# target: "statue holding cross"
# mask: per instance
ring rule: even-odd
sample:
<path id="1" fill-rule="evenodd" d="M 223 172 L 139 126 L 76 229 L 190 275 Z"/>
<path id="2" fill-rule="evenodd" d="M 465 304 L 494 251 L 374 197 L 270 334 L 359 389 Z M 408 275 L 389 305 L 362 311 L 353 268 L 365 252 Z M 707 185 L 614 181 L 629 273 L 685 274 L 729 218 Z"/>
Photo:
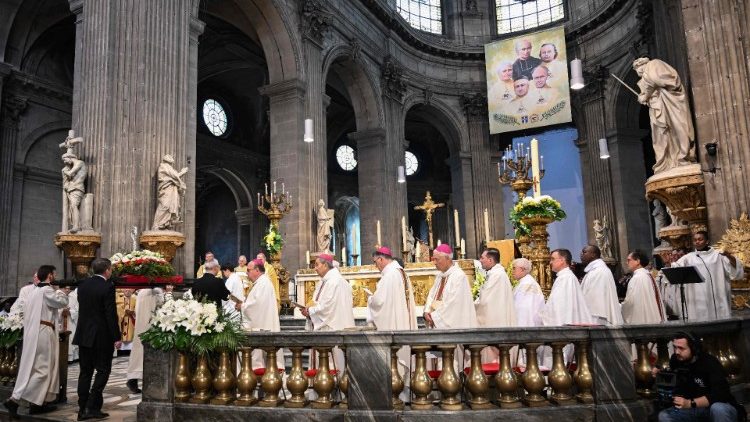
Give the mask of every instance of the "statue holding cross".
<path id="1" fill-rule="evenodd" d="M 413 207 L 416 210 L 422 211 L 425 213 L 426 219 L 428 225 L 429 239 L 429 247 L 432 248 L 434 247 L 433 238 L 433 233 L 432 218 L 433 212 L 438 208 L 446 206 L 444 203 L 435 203 L 432 198 L 430 191 L 427 190 L 424 203 L 418 206 Z"/>

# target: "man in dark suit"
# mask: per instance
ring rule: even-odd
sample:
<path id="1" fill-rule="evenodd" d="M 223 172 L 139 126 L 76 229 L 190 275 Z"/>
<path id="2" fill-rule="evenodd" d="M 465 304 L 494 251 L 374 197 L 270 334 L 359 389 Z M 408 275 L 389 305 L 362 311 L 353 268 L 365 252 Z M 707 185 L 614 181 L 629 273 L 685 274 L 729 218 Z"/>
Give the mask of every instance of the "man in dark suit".
<path id="1" fill-rule="evenodd" d="M 221 311 L 222 307 L 222 301 L 228 300 L 230 292 L 226 287 L 224 281 L 216 276 L 219 269 L 218 263 L 212 262 L 206 262 L 204 265 L 205 272 L 201 278 L 194 283 L 191 291 L 193 296 L 197 300 L 204 300 L 215 302 L 217 307 L 217 311 Z"/>
<path id="2" fill-rule="evenodd" d="M 121 333 L 117 321 L 117 314 L 115 300 L 115 289 L 113 283 L 109 281 L 111 274 L 111 262 L 104 258 L 97 258 L 92 263 L 92 269 L 95 275 L 80 282 L 78 288 L 79 318 L 73 344 L 79 346 L 80 373 L 78 383 L 79 409 L 78 420 L 101 419 L 110 416 L 101 411 L 103 401 L 102 394 L 109 378 L 114 350 L 120 346 Z M 94 370 L 96 370 L 96 375 L 91 383 Z"/>

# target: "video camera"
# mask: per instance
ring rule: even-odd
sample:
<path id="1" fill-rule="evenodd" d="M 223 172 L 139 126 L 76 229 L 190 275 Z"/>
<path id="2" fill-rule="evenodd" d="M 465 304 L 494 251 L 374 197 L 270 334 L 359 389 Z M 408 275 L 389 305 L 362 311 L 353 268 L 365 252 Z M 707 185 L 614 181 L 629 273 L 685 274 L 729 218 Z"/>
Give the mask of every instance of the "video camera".
<path id="1" fill-rule="evenodd" d="M 655 400 L 655 404 L 658 409 L 665 409 L 673 406 L 673 398 L 679 390 L 678 390 L 680 386 L 685 384 L 689 378 L 689 371 L 685 368 L 679 368 L 675 370 L 664 370 L 657 373 L 655 381 L 656 396 Z"/>

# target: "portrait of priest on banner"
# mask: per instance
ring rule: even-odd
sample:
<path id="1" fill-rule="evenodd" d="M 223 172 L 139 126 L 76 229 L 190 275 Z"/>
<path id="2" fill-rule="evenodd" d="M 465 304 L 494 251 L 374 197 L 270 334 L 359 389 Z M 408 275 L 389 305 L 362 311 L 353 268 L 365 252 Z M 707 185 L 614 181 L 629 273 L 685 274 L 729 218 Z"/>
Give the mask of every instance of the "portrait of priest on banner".
<path id="1" fill-rule="evenodd" d="M 488 91 L 488 105 L 490 133 L 500 133 L 571 122 L 569 85 L 564 28 L 559 27 L 547 30 L 519 36 L 485 45 L 485 55 Z"/>

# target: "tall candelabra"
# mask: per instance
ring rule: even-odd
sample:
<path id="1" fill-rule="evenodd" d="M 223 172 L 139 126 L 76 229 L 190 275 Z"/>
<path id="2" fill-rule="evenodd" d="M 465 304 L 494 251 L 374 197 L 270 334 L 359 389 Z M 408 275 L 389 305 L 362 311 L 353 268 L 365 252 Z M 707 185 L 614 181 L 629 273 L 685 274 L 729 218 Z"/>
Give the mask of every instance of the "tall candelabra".
<path id="1" fill-rule="evenodd" d="M 279 229 L 279 223 L 292 209 L 292 196 L 289 192 L 285 190 L 285 185 L 281 182 L 281 192 L 277 192 L 277 182 L 273 180 L 270 194 L 268 184 L 265 185 L 265 194 L 258 193 L 258 210 L 262 213 L 267 216 L 271 224 L 278 233 Z M 269 261 L 278 275 L 279 287 L 279 294 L 281 298 L 281 304 L 286 310 L 290 304 L 288 290 L 288 285 L 290 278 L 288 271 L 281 265 L 282 249 L 277 252 L 269 251 Z"/>
<path id="2" fill-rule="evenodd" d="M 517 193 L 519 202 L 525 197 L 528 190 L 532 188 L 535 180 L 528 174 L 532 167 L 532 161 L 528 147 L 524 149 L 523 145 L 519 145 L 513 150 L 509 145 L 505 151 L 501 160 L 502 164 L 498 162 L 499 183 L 510 185 L 511 189 Z M 544 178 L 543 160 L 539 174 L 539 179 Z"/>

